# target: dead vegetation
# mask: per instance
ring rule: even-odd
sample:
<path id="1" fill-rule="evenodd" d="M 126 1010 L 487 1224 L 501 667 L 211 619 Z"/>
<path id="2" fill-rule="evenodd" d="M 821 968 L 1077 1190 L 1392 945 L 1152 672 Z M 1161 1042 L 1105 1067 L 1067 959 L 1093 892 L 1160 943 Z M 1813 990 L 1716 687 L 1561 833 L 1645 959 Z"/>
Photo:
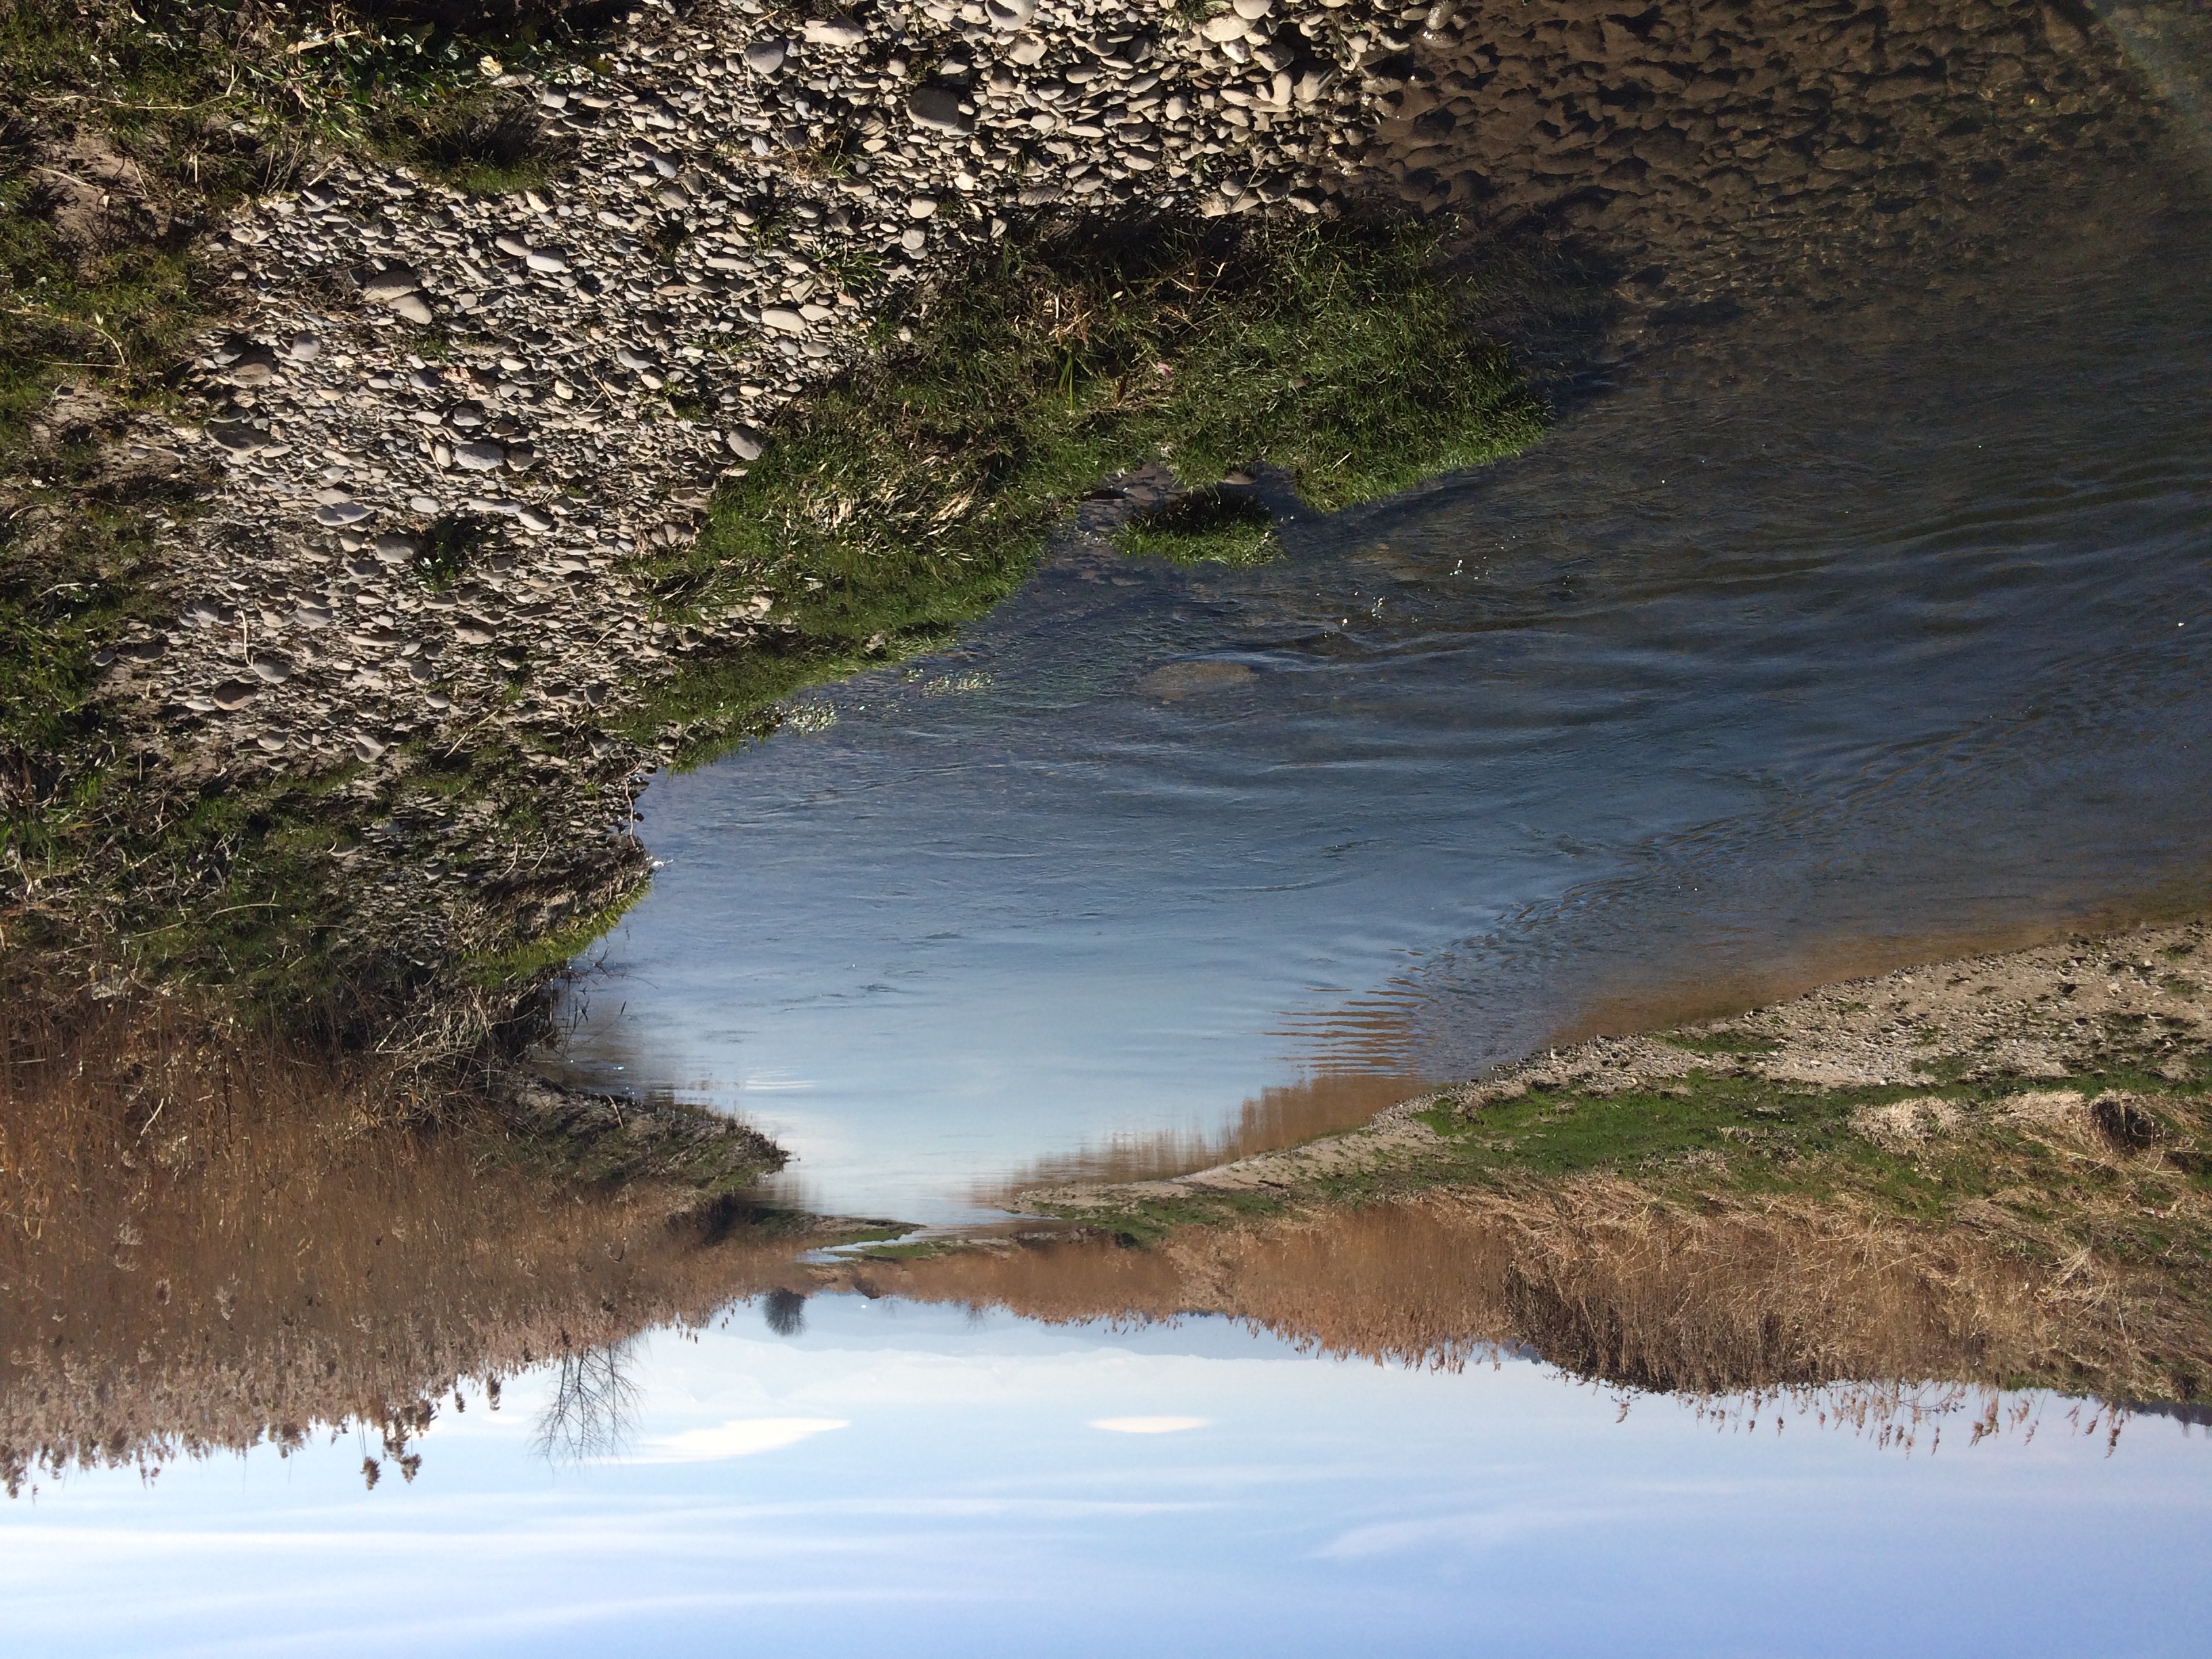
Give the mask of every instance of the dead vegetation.
<path id="1" fill-rule="evenodd" d="M 1650 1036 L 1594 1039 L 1386 1112 L 1370 1127 L 1176 1177 L 1028 1191 L 1024 1206 L 1080 1221 L 1146 1249 L 1070 1259 L 1045 1307 L 1154 1315 L 1188 1304 L 1237 1313 L 1335 1350 L 1444 1363 L 1486 1343 L 1522 1342 L 1574 1370 L 1615 1382 L 1700 1389 L 1811 1384 L 1843 1377 L 2031 1382 L 2119 1398 L 2192 1403 L 2212 1389 L 2212 1063 L 2204 985 L 2190 972 L 2212 939 L 2203 924 L 2185 922 L 1914 968 Z M 934 1293 L 1014 1299 L 1042 1268 L 954 1256 L 926 1267 Z"/>
<path id="2" fill-rule="evenodd" d="M 420 1086 L 401 1064 L 336 1056 L 230 1024 L 179 995 L 91 1007 L 65 1030 L 11 1008 L 0 1024 L 0 1472 L 12 1492 L 45 1469 L 164 1459 L 300 1436 L 351 1419 L 380 1428 L 400 1449 L 459 1376 L 496 1378 L 541 1360 L 617 1341 L 649 1325 L 704 1318 L 788 1257 L 791 1243 L 768 1238 L 733 1190 L 778 1159 L 757 1135 L 541 1091 L 523 1107 Z"/>
<path id="3" fill-rule="evenodd" d="M 2003 1238 L 1971 1229 L 1932 1232 L 1859 1206 L 1789 1200 L 1713 1206 L 1662 1202 L 1635 1182 L 1598 1176 L 1474 1194 L 1439 1191 L 1354 1208 L 1311 1210 L 1234 1226 L 1185 1225 L 1147 1249 L 1104 1237 L 973 1247 L 931 1257 L 865 1262 L 848 1272 L 865 1291 L 993 1308 L 1050 1321 L 1166 1319 L 1195 1311 L 1230 1315 L 1322 1352 L 1451 1369 L 1498 1349 L 1529 1349 L 1570 1372 L 1619 1386 L 1720 1395 L 1858 1381 L 1949 1381 L 1995 1388 L 2042 1386 L 2123 1400 L 2195 1400 L 2212 1371 L 2212 1318 L 2162 1296 L 2160 1283 L 2085 1259 L 2055 1272 L 2010 1253 Z"/>

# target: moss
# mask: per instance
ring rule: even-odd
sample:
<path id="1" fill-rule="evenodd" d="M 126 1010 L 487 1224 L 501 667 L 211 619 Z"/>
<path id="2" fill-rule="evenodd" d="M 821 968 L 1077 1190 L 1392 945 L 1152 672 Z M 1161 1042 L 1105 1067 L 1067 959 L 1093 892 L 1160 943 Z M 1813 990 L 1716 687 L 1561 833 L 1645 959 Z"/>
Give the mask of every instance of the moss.
<path id="1" fill-rule="evenodd" d="M 708 657 L 655 696 L 635 732 L 705 719 L 729 742 L 759 728 L 771 703 L 798 686 L 936 640 L 1006 595 L 1035 568 L 1051 526 L 1102 477 L 1164 457 L 1185 477 L 1204 480 L 1262 460 L 1282 469 L 1315 506 L 1341 508 L 1522 447 L 1540 434 L 1543 419 L 1502 350 L 1474 331 L 1475 287 L 1436 269 L 1432 238 L 1414 229 L 1328 224 L 1300 228 L 1148 218 L 1028 223 L 880 324 L 880 357 L 787 407 L 763 458 L 716 493 L 704 531 L 690 549 L 636 562 L 667 622 L 709 624 L 769 603 L 757 666 Z M 1185 549 L 1258 550 L 1248 514 L 1212 496 L 1220 517 L 1183 539 Z"/>

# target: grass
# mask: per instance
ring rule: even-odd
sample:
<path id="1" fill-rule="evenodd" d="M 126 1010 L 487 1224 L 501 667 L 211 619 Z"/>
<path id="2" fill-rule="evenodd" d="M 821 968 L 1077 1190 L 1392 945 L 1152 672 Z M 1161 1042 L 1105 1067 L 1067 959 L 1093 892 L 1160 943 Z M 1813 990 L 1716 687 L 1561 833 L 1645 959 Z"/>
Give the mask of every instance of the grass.
<path id="1" fill-rule="evenodd" d="M 694 1324 L 785 1275 L 793 1249 L 847 1235 L 758 1224 L 746 1206 L 714 1196 L 777 1161 L 759 1139 L 706 1113 L 629 1112 L 570 1097 L 526 1113 L 411 1076 L 398 1057 L 337 1054 L 235 1024 L 200 999 L 167 994 L 107 1000 L 76 1009 L 61 1026 L 13 999 L 0 1003 L 0 1324 L 12 1334 L 0 1360 L 0 1483 L 11 1493 L 71 1467 L 137 1463 L 298 1438 L 314 1425 L 418 1430 L 464 1374 L 495 1382 L 537 1362 L 672 1321 Z"/>
<path id="2" fill-rule="evenodd" d="M 1261 461 L 1282 469 L 1309 502 L 1329 511 L 1370 501 L 1525 447 L 1543 422 L 1504 351 L 1474 330 L 1474 285 L 1437 270 L 1432 238 L 1411 228 L 1245 226 L 1216 220 L 1042 221 L 1028 223 L 880 324 L 880 358 L 790 405 L 760 460 L 716 493 L 704 532 L 690 549 L 639 561 L 665 618 L 682 624 L 720 617 L 767 595 L 767 640 L 747 648 L 756 663 L 705 662 L 653 696 L 632 726 L 640 738 L 682 734 L 684 762 L 703 759 L 757 726 L 763 709 L 799 686 L 930 642 L 1010 592 L 1036 566 L 1052 525 L 1102 477 L 1161 458 L 1196 485 Z M 1133 534 L 1190 556 L 1256 556 L 1265 542 L 1248 512 L 1216 494 Z"/>
<path id="3" fill-rule="evenodd" d="M 1115 544 L 1129 557 L 1159 557 L 1178 564 L 1219 563 L 1239 568 L 1267 562 L 1279 553 L 1281 545 L 1267 508 L 1255 498 L 1209 487 L 1188 492 L 1166 503 L 1144 510 L 1114 533 Z"/>
<path id="4" fill-rule="evenodd" d="M 2109 1016 L 2110 1035 L 2083 1045 L 2069 1075 L 1984 1079 L 1964 1065 L 1936 1066 L 1943 1081 L 1836 1088 L 1775 1080 L 1746 1061 L 1776 1046 L 1742 1030 L 1669 1032 L 1666 1042 L 1711 1059 L 1681 1073 L 1595 1086 L 1531 1078 L 1438 1099 L 1419 1117 L 1435 1139 L 1280 1170 L 1255 1190 L 1182 1187 L 1166 1197 L 1104 1190 L 1096 1201 L 1045 1206 L 1149 1246 L 1215 1229 L 1234 1233 L 1436 1199 L 1536 1227 L 1516 1271 L 1561 1277 L 1559 1236 L 1674 1230 L 1686 1240 L 1736 1233 L 1767 1243 L 1799 1236 L 1810 1261 L 1857 1236 L 1863 1250 L 1919 1264 L 1922 1300 L 1974 1280 L 1977 1314 L 2009 1325 L 2014 1356 L 1992 1376 L 2188 1401 L 2212 1384 L 2212 1060 L 2123 1013 Z M 1799 1284 L 1792 1318 L 1814 1329 L 1820 1317 Z M 1603 1343 L 1574 1315 L 1570 1344 Z M 1637 1340 L 1656 1352 L 1662 1334 L 1648 1329 Z"/>

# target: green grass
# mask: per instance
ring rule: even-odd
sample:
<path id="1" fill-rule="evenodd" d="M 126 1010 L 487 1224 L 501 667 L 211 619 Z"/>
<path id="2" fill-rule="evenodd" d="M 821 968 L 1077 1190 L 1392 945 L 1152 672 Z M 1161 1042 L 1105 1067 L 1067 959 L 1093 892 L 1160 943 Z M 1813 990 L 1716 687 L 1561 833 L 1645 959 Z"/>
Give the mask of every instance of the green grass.
<path id="1" fill-rule="evenodd" d="M 1693 1205 L 1791 1199 L 1858 1203 L 1924 1226 L 1957 1224 L 1966 1206 L 1997 1205 L 2025 1218 L 2051 1237 L 2071 1238 L 2122 1261 L 2170 1266 L 2179 1259 L 2212 1268 L 2212 1240 L 2197 1201 L 2212 1191 L 2212 1066 L 2201 1061 L 2187 1079 L 2152 1070 L 2154 1054 L 2120 1051 L 2075 1077 L 1839 1088 L 1780 1084 L 1729 1066 L 1695 1069 L 1679 1078 L 1610 1093 L 1537 1088 L 1463 1112 L 1447 1100 L 1421 1115 L 1440 1144 L 1352 1171 L 1234 1194 L 1201 1189 L 1063 1212 L 1153 1243 L 1181 1224 L 1230 1224 L 1316 1204 L 1362 1204 L 1437 1188 L 1470 1191 L 1605 1176 L 1634 1181 L 1657 1198 Z M 2138 1097 L 2138 1103 L 2105 1110 L 2109 1146 L 2127 1156 L 2100 1160 L 2027 1128 L 1996 1105 L 2025 1088 L 2075 1091 L 2090 1101 L 2113 1091 Z M 1958 1127 L 1910 1144 L 1886 1144 L 1853 1125 L 1862 1109 L 1905 1101 L 1945 1103 L 1958 1112 Z"/>
<path id="2" fill-rule="evenodd" d="M 1437 270 L 1432 239 L 1413 228 L 1153 220 L 1030 223 L 879 325 L 880 359 L 788 407 L 761 459 L 717 492 L 705 531 L 690 550 L 638 561 L 667 621 L 712 620 L 765 593 L 772 641 L 756 664 L 702 663 L 655 696 L 632 728 L 641 738 L 703 720 L 682 758 L 696 761 L 755 726 L 769 705 L 799 685 L 935 640 L 1008 594 L 1035 567 L 1053 524 L 1103 477 L 1161 458 L 1197 485 L 1262 461 L 1284 470 L 1308 502 L 1333 511 L 1521 449 L 1541 433 L 1542 417 L 1502 349 L 1474 329 L 1474 287 Z M 1255 526 L 1215 496 L 1217 516 L 1142 530 L 1200 557 L 1260 550 Z"/>
<path id="3" fill-rule="evenodd" d="M 1219 563 L 1240 568 L 1267 562 L 1281 551 L 1271 514 L 1258 500 L 1211 487 L 1197 489 L 1135 515 L 1113 535 L 1115 544 L 1129 557 L 1160 557 L 1178 564 Z"/>

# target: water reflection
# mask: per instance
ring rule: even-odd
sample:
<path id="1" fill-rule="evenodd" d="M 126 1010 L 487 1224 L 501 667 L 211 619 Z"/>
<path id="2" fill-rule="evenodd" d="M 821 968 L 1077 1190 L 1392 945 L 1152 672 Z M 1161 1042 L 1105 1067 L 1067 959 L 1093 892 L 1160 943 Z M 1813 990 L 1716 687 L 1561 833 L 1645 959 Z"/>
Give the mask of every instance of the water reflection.
<path id="1" fill-rule="evenodd" d="M 1163 1653 L 1455 1651 L 1470 1632 L 1502 1652 L 2189 1651 L 2212 1605 L 2198 1562 L 2212 1535 L 2203 1438 L 2188 1426 L 2031 1395 L 1921 1387 L 1752 1395 L 1695 1404 L 1628 1398 L 1504 1355 L 1456 1372 L 1315 1358 L 1218 1318 L 1115 1332 L 835 1294 L 815 1297 L 803 1336 L 775 1338 L 750 1316 L 638 1346 L 643 1412 L 630 1454 L 550 1472 L 514 1430 L 543 1408 L 552 1367 L 512 1379 L 506 1412 L 442 1418 L 420 1476 L 363 1494 L 350 1445 L 173 1471 L 155 1494 L 110 1478 L 81 1478 L 0 1513 L 0 1582 L 13 1641 L 31 1651 L 231 1651 L 261 1644 L 339 1654 L 709 1650 L 738 1641 L 843 1650 L 994 1654 L 1036 1650 L 1106 1656 L 1141 1640 Z M 1115 1432 L 1110 1425 L 1176 1419 L 1170 1433 Z"/>
<path id="2" fill-rule="evenodd" d="M 1067 1156 L 1038 1160 L 1006 1176 L 970 1188 L 969 1199 L 979 1206 L 1013 1207 L 1014 1195 L 1026 1189 L 1077 1182 L 1146 1181 L 1198 1170 L 1263 1151 L 1285 1147 L 1363 1125 L 1384 1109 L 1414 1097 L 1431 1086 L 1426 1079 L 1384 1073 L 1326 1073 L 1293 1084 L 1267 1088 L 1244 1103 L 1236 1121 L 1219 1131 L 1169 1129 L 1118 1137 Z"/>
<path id="3" fill-rule="evenodd" d="M 577 1463 L 619 1455 L 629 1448 L 641 1410 L 642 1391 L 634 1375 L 633 1338 L 564 1351 L 555 1362 L 550 1395 L 540 1413 L 532 1443 L 538 1455 L 554 1463 Z"/>

